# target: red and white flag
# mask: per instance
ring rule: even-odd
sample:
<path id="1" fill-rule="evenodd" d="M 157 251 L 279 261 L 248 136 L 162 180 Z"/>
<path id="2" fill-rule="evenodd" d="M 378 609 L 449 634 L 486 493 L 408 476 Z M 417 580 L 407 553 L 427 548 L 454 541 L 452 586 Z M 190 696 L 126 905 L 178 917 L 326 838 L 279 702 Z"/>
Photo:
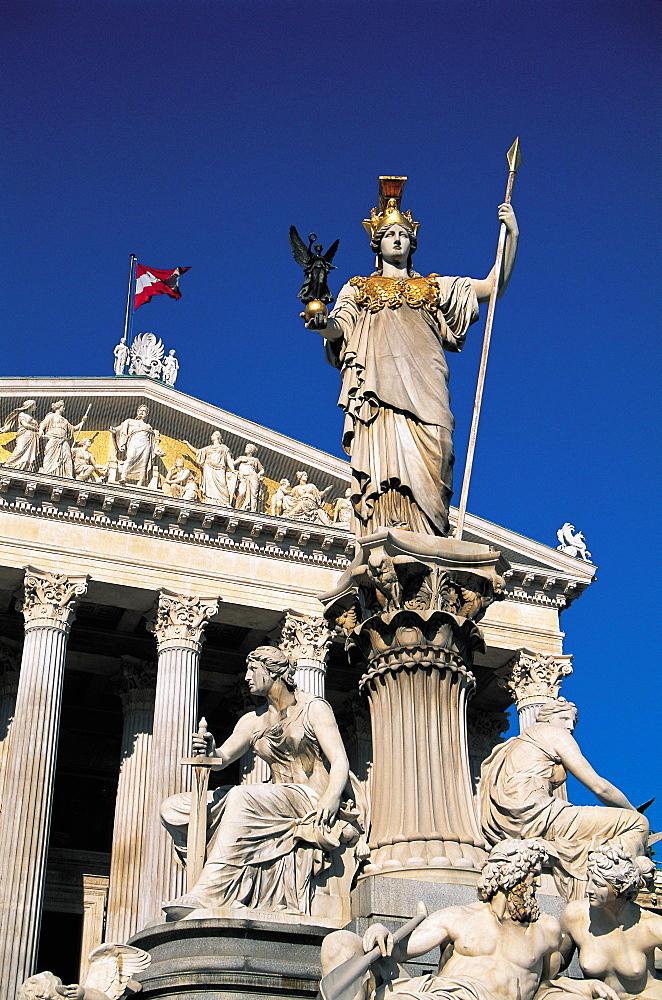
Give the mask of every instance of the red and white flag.
<path id="1" fill-rule="evenodd" d="M 150 300 L 153 295 L 166 294 L 176 299 L 182 298 L 178 285 L 178 280 L 181 275 L 190 269 L 189 267 L 179 267 L 172 270 L 164 270 L 150 269 L 136 262 L 136 277 L 134 301 L 134 310 Z"/>

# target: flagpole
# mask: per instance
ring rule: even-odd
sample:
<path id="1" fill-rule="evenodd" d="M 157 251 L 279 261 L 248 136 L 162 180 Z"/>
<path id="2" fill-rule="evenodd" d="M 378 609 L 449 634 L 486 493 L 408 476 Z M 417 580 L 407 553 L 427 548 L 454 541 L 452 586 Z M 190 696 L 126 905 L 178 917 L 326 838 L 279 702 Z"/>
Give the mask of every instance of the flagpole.
<path id="1" fill-rule="evenodd" d="M 131 307 L 131 302 L 136 260 L 136 255 L 130 254 L 130 266 L 128 284 L 123 338 L 121 342 L 127 345 L 128 341 L 129 330 L 133 316 L 133 311 Z"/>
<path id="2" fill-rule="evenodd" d="M 506 239 L 506 223 L 501 223 L 494 268 L 494 281 L 489 300 L 478 378 L 462 487 L 458 509 L 458 519 L 454 537 L 458 540 L 462 539 L 479 421 L 490 342 L 496 302 L 498 296 Z M 504 202 L 510 205 L 515 174 L 521 163 L 519 136 L 507 153 L 509 172 Z"/>

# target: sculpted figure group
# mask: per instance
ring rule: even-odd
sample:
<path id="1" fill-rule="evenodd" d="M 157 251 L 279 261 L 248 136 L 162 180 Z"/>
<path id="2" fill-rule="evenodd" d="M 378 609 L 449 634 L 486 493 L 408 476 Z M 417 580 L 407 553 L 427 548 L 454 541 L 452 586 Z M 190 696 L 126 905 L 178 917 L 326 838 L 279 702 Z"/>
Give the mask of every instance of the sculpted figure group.
<path id="1" fill-rule="evenodd" d="M 644 882 L 641 870 L 621 847 L 605 847 L 589 854 L 587 897 L 567 905 L 560 922 L 553 916 L 541 912 L 535 896 L 543 866 L 549 859 L 547 844 L 534 840 L 504 840 L 492 849 L 477 886 L 478 902 L 433 912 L 396 942 L 384 924 L 372 924 L 362 938 L 341 930 L 327 935 L 322 947 L 321 1000 L 386 1000 L 397 997 L 409 1000 L 563 1000 L 568 997 L 609 1000 L 661 1000 L 662 982 L 655 973 L 654 952 L 662 943 L 662 914 L 643 910 L 632 901 Z M 407 977 L 400 963 L 423 956 L 438 946 L 441 957 L 437 972 L 414 978 Z M 562 976 L 576 950 L 585 979 L 579 980 Z M 372 953 L 372 961 L 359 958 Z"/>
<path id="2" fill-rule="evenodd" d="M 109 481 L 162 491 L 165 495 L 189 501 L 199 500 L 256 513 L 264 508 L 266 489 L 264 485 L 265 470 L 258 456 L 256 444 L 247 441 L 244 453 L 234 459 L 219 430 L 212 431 L 210 444 L 197 447 L 184 439 L 182 443 L 194 454 L 189 460 L 197 466 L 198 471 L 187 465 L 185 456 L 181 454 L 163 476 L 161 459 L 165 457 L 160 434 L 150 423 L 148 405 L 141 404 L 133 416 L 110 428 L 111 446 L 108 463 L 100 464 L 91 449 L 98 431 L 93 436 L 78 439 L 87 419 L 87 413 L 74 425 L 64 415 L 65 401 L 55 401 L 41 423 L 35 417 L 36 400 L 28 399 L 10 413 L 0 428 L 0 433 L 12 433 L 16 436 L 2 447 L 11 454 L 0 460 L 0 466 L 26 472 L 37 471 L 89 483 Z M 272 515 L 344 527 L 349 527 L 351 507 L 347 497 L 336 500 L 333 516 L 329 516 L 323 504 L 331 486 L 320 491 L 304 471 L 298 471 L 296 485 L 291 488 L 288 480 L 282 479 L 267 508 Z"/>

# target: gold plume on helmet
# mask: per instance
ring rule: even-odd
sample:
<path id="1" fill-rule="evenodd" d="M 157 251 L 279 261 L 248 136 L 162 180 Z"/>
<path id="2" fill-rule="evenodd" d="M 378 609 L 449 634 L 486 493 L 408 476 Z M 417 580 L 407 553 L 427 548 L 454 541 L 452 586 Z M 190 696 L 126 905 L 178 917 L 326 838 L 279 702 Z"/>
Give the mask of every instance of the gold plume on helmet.
<path id="1" fill-rule="evenodd" d="M 379 176 L 379 189 L 378 208 L 372 208 L 370 218 L 363 220 L 363 225 L 371 239 L 383 228 L 398 224 L 409 230 L 412 234 L 416 235 L 419 227 L 419 222 L 413 221 L 410 210 L 403 214 L 400 210 L 400 206 L 403 190 L 408 177 L 384 176 Z"/>

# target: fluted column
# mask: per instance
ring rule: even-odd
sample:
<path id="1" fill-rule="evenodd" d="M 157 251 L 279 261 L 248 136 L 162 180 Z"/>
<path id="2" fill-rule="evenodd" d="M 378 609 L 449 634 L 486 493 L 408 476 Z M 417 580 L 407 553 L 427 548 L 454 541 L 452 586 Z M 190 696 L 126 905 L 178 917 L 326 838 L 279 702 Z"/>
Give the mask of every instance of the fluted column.
<path id="1" fill-rule="evenodd" d="M 368 696 L 372 728 L 373 764 L 371 775 L 371 864 L 365 868 L 366 875 L 406 868 L 479 867 L 485 856 L 484 841 L 479 829 L 473 803 L 468 754 L 466 720 L 467 703 L 476 685 L 469 667 L 474 650 L 483 644 L 474 622 L 443 611 L 403 610 L 367 619 L 352 632 L 347 643 L 351 651 L 360 652 L 367 666 L 359 686 Z"/>
<path id="2" fill-rule="evenodd" d="M 520 733 L 535 722 L 540 709 L 545 703 L 557 698 L 562 679 L 572 673 L 571 655 L 548 656 L 522 648 L 507 664 L 497 670 L 498 684 L 507 689 L 515 701 L 518 713 Z"/>
<path id="3" fill-rule="evenodd" d="M 281 629 L 279 647 L 296 666 L 295 679 L 298 687 L 303 691 L 324 698 L 325 693 L 326 658 L 332 635 L 327 623 L 322 616 L 309 616 L 293 611 L 287 611 Z"/>
<path id="4" fill-rule="evenodd" d="M 149 804 L 146 820 L 145 863 L 141 880 L 139 925 L 143 927 L 162 921 L 162 904 L 184 892 L 184 873 L 176 864 L 171 839 L 161 825 L 159 811 L 161 803 L 170 795 L 191 789 L 191 768 L 180 763 L 182 757 L 190 756 L 191 735 L 197 728 L 199 658 L 205 624 L 217 612 L 218 598 L 188 597 L 161 590 L 158 602 L 148 622 L 148 627 L 156 636 L 158 655 L 157 677 L 149 773 Z"/>
<path id="5" fill-rule="evenodd" d="M 123 705 L 123 727 L 120 770 L 116 799 L 106 925 L 106 940 L 124 943 L 138 930 L 140 887 L 144 864 L 145 818 L 148 802 L 148 765 L 153 723 L 156 675 L 156 664 L 124 655 L 122 659 L 120 672 L 114 683 Z"/>
<path id="6" fill-rule="evenodd" d="M 4 802 L 12 802 L 12 808 L 5 807 L 0 818 L 0 855 L 4 860 L 3 878 L 0 882 L 0 976 L 5 996 L 14 997 L 21 983 L 34 972 L 40 925 L 49 834 L 67 640 L 78 600 L 85 593 L 87 576 L 70 577 L 42 572 L 28 568 L 25 573 L 23 594 L 16 605 L 25 618 L 25 636 L 12 730 L 10 751 L 6 763 Z"/>
<path id="7" fill-rule="evenodd" d="M 0 643 L 0 810 L 2 801 L 2 790 L 4 781 L 5 763 L 8 751 L 10 731 L 15 709 L 19 676 L 20 654 L 17 643 L 4 639 Z"/>
<path id="8" fill-rule="evenodd" d="M 506 712 L 494 712 L 476 711 L 470 710 L 467 716 L 468 750 L 470 770 L 474 792 L 476 791 L 480 777 L 482 763 L 494 749 L 497 744 L 503 742 L 503 734 L 509 729 L 509 718 Z"/>

